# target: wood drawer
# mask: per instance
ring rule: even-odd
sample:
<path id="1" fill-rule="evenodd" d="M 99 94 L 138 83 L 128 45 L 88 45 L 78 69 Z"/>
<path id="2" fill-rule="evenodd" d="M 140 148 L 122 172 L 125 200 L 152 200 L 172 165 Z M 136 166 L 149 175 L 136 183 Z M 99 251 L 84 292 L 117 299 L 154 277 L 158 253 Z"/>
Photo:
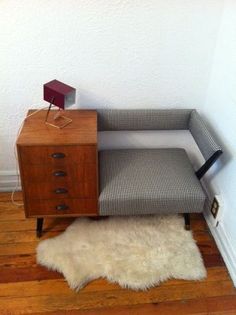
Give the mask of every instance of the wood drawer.
<path id="1" fill-rule="evenodd" d="M 69 198 L 97 198 L 97 189 L 96 182 L 74 182 L 70 182 L 59 184 L 47 182 L 41 183 L 34 182 L 29 185 L 25 185 L 25 191 L 26 195 L 30 197 L 30 199 L 48 199 L 52 198 L 52 199 L 56 198 L 60 199 Z"/>
<path id="2" fill-rule="evenodd" d="M 67 145 L 65 146 L 18 146 L 18 151 L 20 155 L 21 162 L 25 164 L 50 164 L 56 166 L 61 166 L 72 163 L 79 163 L 83 164 L 87 163 L 91 163 L 95 164 L 96 162 L 97 150 L 96 146 L 85 146 Z"/>
<path id="3" fill-rule="evenodd" d="M 56 199 L 44 200 L 34 200 L 30 199 L 28 202 L 27 213 L 27 217 L 51 216 L 80 216 L 93 215 L 97 215 L 97 199 L 64 199 L 60 200 Z M 61 204 L 67 207 L 67 208 L 63 210 L 59 210 L 58 208 Z"/>
<path id="4" fill-rule="evenodd" d="M 35 182 L 40 183 L 49 183 L 57 185 L 65 185 L 71 183 L 77 184 L 84 181 L 89 182 L 93 181 L 96 182 L 97 171 L 96 164 L 90 164 L 88 163 L 84 164 L 73 163 L 69 164 L 62 165 L 57 167 L 51 164 L 39 165 L 26 164 L 22 165 L 22 172 L 26 188 L 30 184 Z"/>

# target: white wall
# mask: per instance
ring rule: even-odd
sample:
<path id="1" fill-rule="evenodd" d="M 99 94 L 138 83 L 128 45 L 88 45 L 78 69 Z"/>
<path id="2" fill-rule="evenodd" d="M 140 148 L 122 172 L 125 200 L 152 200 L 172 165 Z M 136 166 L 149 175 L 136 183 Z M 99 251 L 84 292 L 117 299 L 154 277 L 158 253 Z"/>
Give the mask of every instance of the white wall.
<path id="1" fill-rule="evenodd" d="M 77 107 L 147 107 L 151 108 L 168 107 L 196 107 L 204 105 L 212 61 L 224 0 L 93 0 L 1 0 L 0 5 L 0 111 L 1 115 L 0 134 L 1 147 L 0 156 L 0 175 L 14 174 L 13 145 L 19 125 L 29 108 L 45 106 L 42 100 L 42 85 L 49 80 L 56 78 L 77 88 L 78 98 Z"/>
<path id="2" fill-rule="evenodd" d="M 214 175 L 210 180 L 212 192 L 220 195 L 223 202 L 223 206 L 222 217 L 217 228 L 212 230 L 213 234 L 219 239 L 219 245 L 224 250 L 225 258 L 230 267 L 230 270 L 236 285 L 236 203 L 235 199 L 236 195 L 236 0 L 227 0 L 225 3 L 225 8 L 219 33 L 208 92 L 206 104 L 202 107 L 202 111 L 209 123 L 213 128 L 223 148 L 224 154 L 215 170 Z"/>

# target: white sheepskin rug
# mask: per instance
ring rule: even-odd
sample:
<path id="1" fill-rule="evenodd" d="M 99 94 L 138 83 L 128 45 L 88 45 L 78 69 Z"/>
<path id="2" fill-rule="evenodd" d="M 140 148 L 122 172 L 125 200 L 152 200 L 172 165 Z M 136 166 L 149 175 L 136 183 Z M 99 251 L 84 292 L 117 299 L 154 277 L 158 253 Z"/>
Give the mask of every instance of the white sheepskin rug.
<path id="1" fill-rule="evenodd" d="M 84 286 L 90 281 L 101 277 L 113 282 L 119 283 L 120 286 L 137 290 L 144 290 L 154 286 L 165 280 L 173 278 L 177 279 L 196 280 L 203 279 L 206 275 L 206 271 L 198 248 L 196 245 L 191 232 L 184 229 L 184 224 L 182 216 L 175 215 L 163 216 L 153 216 L 123 217 L 112 217 L 96 221 L 85 218 L 76 219 L 62 234 L 53 238 L 41 241 L 37 248 L 37 262 L 42 265 L 48 268 L 62 273 L 68 282 L 69 286 L 77 291 Z"/>

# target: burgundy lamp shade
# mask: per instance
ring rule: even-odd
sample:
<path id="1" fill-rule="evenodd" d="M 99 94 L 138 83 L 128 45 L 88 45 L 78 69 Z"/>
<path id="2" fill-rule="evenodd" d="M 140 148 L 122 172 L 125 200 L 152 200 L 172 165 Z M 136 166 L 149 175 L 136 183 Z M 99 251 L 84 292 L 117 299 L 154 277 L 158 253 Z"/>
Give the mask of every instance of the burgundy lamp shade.
<path id="1" fill-rule="evenodd" d="M 44 100 L 62 109 L 66 109 L 67 108 L 75 103 L 75 88 L 72 87 L 61 82 L 57 80 L 53 80 L 43 85 L 45 86 L 44 87 Z"/>

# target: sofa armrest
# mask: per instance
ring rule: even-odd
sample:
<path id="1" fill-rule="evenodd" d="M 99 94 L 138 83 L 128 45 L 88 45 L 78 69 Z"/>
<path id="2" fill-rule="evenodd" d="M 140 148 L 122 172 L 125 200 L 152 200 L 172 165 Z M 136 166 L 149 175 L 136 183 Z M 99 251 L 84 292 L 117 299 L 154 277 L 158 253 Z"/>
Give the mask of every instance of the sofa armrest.
<path id="1" fill-rule="evenodd" d="M 196 110 L 193 110 L 190 115 L 189 125 L 189 129 L 199 148 L 206 161 L 204 165 L 196 172 L 197 177 L 200 179 L 208 170 L 215 162 L 218 158 L 223 152 L 221 148 L 216 141 L 212 135 L 201 117 Z"/>

